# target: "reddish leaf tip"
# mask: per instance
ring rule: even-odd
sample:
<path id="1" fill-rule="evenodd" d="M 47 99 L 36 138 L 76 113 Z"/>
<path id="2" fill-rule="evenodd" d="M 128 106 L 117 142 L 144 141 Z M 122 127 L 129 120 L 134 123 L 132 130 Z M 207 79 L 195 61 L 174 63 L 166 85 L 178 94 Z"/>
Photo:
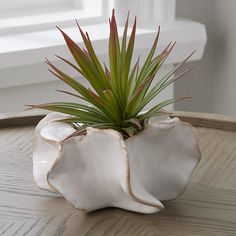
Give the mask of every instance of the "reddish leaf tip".
<path id="1" fill-rule="evenodd" d="M 29 107 L 23 110 L 25 111 L 31 110 L 37 108 L 37 106 L 36 105 L 32 105 L 27 104 L 23 106 Z"/>
<path id="2" fill-rule="evenodd" d="M 185 97 L 177 97 L 176 100 L 178 100 L 179 102 L 179 100 L 192 99 L 192 97 L 191 96 L 187 96 Z"/>
<path id="3" fill-rule="evenodd" d="M 77 27 L 78 27 L 81 35 L 82 35 L 83 37 L 84 33 L 77 20 L 76 21 Z"/>
<path id="4" fill-rule="evenodd" d="M 60 27 L 56 25 L 55 27 L 60 31 L 62 32 L 61 28 Z"/>
<path id="5" fill-rule="evenodd" d="M 79 27 L 79 24 L 77 19 L 75 19 L 75 21 L 78 27 Z"/>

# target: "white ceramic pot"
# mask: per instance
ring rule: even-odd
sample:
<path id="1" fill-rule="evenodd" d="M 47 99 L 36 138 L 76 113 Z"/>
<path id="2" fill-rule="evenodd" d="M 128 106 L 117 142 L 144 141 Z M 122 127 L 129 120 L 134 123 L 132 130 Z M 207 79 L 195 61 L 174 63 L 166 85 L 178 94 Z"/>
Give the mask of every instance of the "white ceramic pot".
<path id="1" fill-rule="evenodd" d="M 87 134 L 71 138 L 66 141 L 62 141 L 76 130 L 68 124 L 56 121 L 66 117 L 59 113 L 51 113 L 41 120 L 36 128 L 33 153 L 33 173 L 35 181 L 40 188 L 59 193 L 76 208 L 88 211 L 106 207 L 116 207 L 142 213 L 152 213 L 157 212 L 164 208 L 161 201 L 174 199 L 180 195 L 185 189 L 193 171 L 200 159 L 200 155 L 198 139 L 194 129 L 189 124 L 181 122 L 178 118 L 171 119 L 166 116 L 158 117 L 149 119 L 146 127 L 143 131 L 131 138 L 124 140 L 122 136 L 119 132 L 109 129 L 101 129 L 87 128 Z"/>

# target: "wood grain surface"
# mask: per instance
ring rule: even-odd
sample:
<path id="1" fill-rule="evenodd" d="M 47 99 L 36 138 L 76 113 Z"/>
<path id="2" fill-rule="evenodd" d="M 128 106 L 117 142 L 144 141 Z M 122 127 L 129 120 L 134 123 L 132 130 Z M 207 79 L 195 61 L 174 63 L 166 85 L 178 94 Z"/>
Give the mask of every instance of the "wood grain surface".
<path id="1" fill-rule="evenodd" d="M 188 187 L 183 195 L 175 201 L 164 202 L 165 208 L 162 212 L 151 215 L 139 214 L 118 209 L 106 209 L 87 214 L 81 211 L 73 209 L 61 196 L 38 189 L 32 180 L 32 139 L 34 131 L 34 126 L 14 127 L 13 123 L 0 129 L 0 235 L 30 235 L 34 236 L 41 235 L 49 236 L 58 235 L 74 236 L 81 235 L 94 236 L 105 235 L 124 235 L 151 236 L 156 235 L 170 236 L 174 235 L 183 236 L 199 235 L 214 236 L 236 236 L 236 133 L 227 126 L 230 122 L 230 127 L 236 127 L 236 122 L 233 118 L 213 117 L 212 122 L 216 122 L 216 129 L 212 123 L 213 128 L 196 127 L 200 138 L 200 146 L 202 153 L 202 159 L 195 171 Z M 197 126 L 209 126 L 212 117 L 202 114 L 201 122 Z M 182 114 L 178 114 L 186 120 L 196 119 L 200 114 Z M 225 123 L 227 128 L 220 127 Z M 7 115 L 3 119 L 7 121 Z"/>

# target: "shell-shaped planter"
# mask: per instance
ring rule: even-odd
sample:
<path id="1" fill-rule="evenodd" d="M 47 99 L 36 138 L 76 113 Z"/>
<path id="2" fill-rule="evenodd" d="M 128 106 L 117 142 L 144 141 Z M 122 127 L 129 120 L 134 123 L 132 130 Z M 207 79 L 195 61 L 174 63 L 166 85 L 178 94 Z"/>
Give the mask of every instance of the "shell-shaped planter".
<path id="1" fill-rule="evenodd" d="M 154 213 L 163 209 L 164 207 L 161 201 L 174 199 L 180 195 L 185 189 L 193 171 L 200 159 L 200 154 L 197 135 L 194 130 L 189 124 L 181 122 L 178 118 L 171 119 L 166 116 L 148 119 L 147 126 L 143 131 L 131 138 L 124 140 L 120 133 L 116 131 L 108 129 L 101 129 L 87 128 L 87 134 L 82 136 L 73 137 L 63 142 L 66 137 L 75 131 L 70 125 L 58 121 L 66 116 L 59 113 L 50 113 L 36 126 L 33 155 L 33 173 L 35 181 L 40 188 L 59 193 L 76 208 L 89 211 L 107 207 L 116 207 L 132 211 L 143 213 Z"/>

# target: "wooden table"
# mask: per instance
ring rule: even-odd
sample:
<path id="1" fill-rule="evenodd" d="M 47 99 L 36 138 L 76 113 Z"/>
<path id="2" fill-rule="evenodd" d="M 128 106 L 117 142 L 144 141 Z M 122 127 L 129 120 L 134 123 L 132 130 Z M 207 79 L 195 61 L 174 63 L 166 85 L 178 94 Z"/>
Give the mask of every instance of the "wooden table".
<path id="1" fill-rule="evenodd" d="M 215 235 L 236 235 L 236 118 L 203 114 L 176 112 L 182 119 L 188 121 L 197 126 L 197 130 L 200 137 L 200 146 L 202 153 L 202 160 L 192 176 L 190 184 L 184 194 L 178 200 L 165 202 L 165 210 L 157 214 L 149 215 L 139 214 L 118 209 L 106 209 L 87 214 L 74 209 L 60 196 L 38 189 L 32 180 L 32 147 L 31 142 L 34 131 L 34 126 L 43 116 L 39 114 L 24 113 L 16 115 L 2 115 L 0 119 L 0 235 L 50 235 L 80 235 L 138 235 L 142 236 L 161 235 L 169 236 L 176 235 Z"/>

